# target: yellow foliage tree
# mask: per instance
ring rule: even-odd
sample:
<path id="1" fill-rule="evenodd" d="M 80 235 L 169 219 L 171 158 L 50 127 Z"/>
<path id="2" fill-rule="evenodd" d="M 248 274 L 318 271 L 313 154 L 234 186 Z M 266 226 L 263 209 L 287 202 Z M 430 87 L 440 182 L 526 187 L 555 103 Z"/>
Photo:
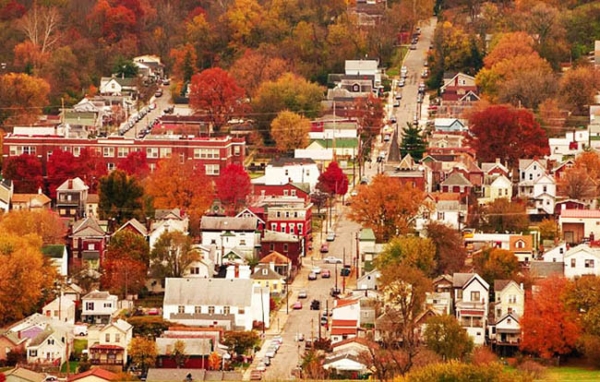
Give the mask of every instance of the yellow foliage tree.
<path id="1" fill-rule="evenodd" d="M 43 209 L 39 211 L 14 210 L 6 214 L 0 216 L 0 232 L 5 232 L 17 236 L 24 236 L 30 234 L 35 234 L 41 238 L 43 245 L 64 243 L 66 232 L 66 228 L 64 224 L 56 213 L 50 210 Z"/>
<path id="2" fill-rule="evenodd" d="M 276 146 L 279 151 L 286 152 L 290 151 L 296 148 L 303 148 L 309 143 L 310 122 L 309 120 L 293 112 L 285 110 L 279 113 L 278 114 L 271 124 L 271 134 L 276 143 Z"/>

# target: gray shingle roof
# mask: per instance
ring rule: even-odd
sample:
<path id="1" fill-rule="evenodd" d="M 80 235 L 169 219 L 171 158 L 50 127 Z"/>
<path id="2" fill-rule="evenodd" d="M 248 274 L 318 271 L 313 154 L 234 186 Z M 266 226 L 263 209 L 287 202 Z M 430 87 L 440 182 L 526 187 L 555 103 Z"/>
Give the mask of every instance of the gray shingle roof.
<path id="1" fill-rule="evenodd" d="M 199 306 L 206 305 L 246 307 L 251 305 L 253 280 L 247 279 L 214 279 L 192 278 L 166 278 L 165 290 L 164 305 L 178 305 Z"/>
<path id="2" fill-rule="evenodd" d="M 203 216 L 201 220 L 201 230 L 216 230 L 220 231 L 224 230 L 245 231 L 254 231 L 257 227 L 257 219 L 252 217 L 245 218 L 243 217 L 231 217 L 209 216 Z"/>

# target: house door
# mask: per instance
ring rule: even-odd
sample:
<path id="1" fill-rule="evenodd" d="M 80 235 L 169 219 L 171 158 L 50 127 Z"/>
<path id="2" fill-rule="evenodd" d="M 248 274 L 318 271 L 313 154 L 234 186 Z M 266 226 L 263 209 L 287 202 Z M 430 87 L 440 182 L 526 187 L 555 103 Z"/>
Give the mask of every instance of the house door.
<path id="1" fill-rule="evenodd" d="M 501 342 L 507 342 L 506 333 L 502 333 L 501 336 Z"/>

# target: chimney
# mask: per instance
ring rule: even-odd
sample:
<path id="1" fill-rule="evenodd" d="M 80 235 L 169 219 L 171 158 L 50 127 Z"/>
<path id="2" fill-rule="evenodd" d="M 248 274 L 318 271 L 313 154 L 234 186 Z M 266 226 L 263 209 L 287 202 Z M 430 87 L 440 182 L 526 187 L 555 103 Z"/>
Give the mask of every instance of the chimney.
<path id="1" fill-rule="evenodd" d="M 501 164 L 500 159 L 501 158 L 495 158 L 495 163 L 497 164 Z"/>
<path id="2" fill-rule="evenodd" d="M 40 186 L 38 189 L 38 194 L 41 195 L 42 194 L 42 190 Z"/>
<path id="3" fill-rule="evenodd" d="M 68 189 L 73 189 L 73 179 L 69 179 L 68 182 Z"/>

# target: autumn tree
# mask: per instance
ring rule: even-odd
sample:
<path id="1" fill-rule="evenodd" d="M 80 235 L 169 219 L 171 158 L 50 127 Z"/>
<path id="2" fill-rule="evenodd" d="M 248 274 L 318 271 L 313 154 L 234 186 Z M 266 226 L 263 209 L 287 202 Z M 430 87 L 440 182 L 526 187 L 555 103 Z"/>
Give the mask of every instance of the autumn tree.
<path id="1" fill-rule="evenodd" d="M 561 237 L 560 233 L 560 229 L 557 221 L 551 218 L 545 218 L 540 222 L 538 226 L 540 234 L 540 238 L 543 242 L 543 240 L 551 240 L 553 241 L 558 239 Z"/>
<path id="2" fill-rule="evenodd" d="M 423 156 L 427 149 L 427 144 L 425 139 L 422 135 L 422 132 L 420 127 L 407 122 L 407 126 L 402 129 L 402 138 L 400 148 L 400 152 L 401 158 L 409 154 L 410 154 L 413 159 L 417 160 L 421 160 Z"/>
<path id="3" fill-rule="evenodd" d="M 529 225 L 529 219 L 526 213 L 526 206 L 522 203 L 517 201 L 512 202 L 505 198 L 499 198 L 486 205 L 481 210 L 480 220 L 481 228 L 487 232 L 505 232 L 518 233 L 526 231 Z"/>
<path id="4" fill-rule="evenodd" d="M 568 198 L 578 200 L 595 198 L 598 194 L 598 185 L 595 180 L 591 177 L 586 168 L 576 166 L 566 170 L 561 176 L 558 182 L 557 187 L 558 194 L 565 196 Z"/>
<path id="5" fill-rule="evenodd" d="M 581 65 L 568 71 L 561 77 L 560 84 L 560 95 L 565 105 L 569 107 L 569 110 L 579 115 L 587 115 L 587 107 L 595 102 L 594 99 L 600 89 L 600 72 L 592 65 Z"/>
<path id="6" fill-rule="evenodd" d="M 229 33 L 229 46 L 234 49 L 239 49 L 245 47 L 254 47 L 258 46 L 260 33 L 259 26 L 261 21 L 265 16 L 264 10 L 260 3 L 256 0 L 234 0 L 222 16 L 222 20 Z"/>
<path id="7" fill-rule="evenodd" d="M 231 164 L 225 167 L 225 168 L 216 181 L 216 190 L 217 196 L 223 205 L 228 209 L 229 213 L 235 213 L 245 206 L 246 200 L 250 194 L 252 185 L 248 174 L 242 165 L 236 164 Z"/>
<path id="8" fill-rule="evenodd" d="M 284 153 L 288 153 L 298 148 L 303 148 L 307 146 L 309 142 L 309 138 L 308 134 L 311 128 L 310 121 L 306 118 L 296 113 L 286 110 L 285 110 L 278 113 L 276 118 L 271 122 L 271 136 L 275 141 L 277 149 Z"/>
<path id="9" fill-rule="evenodd" d="M 454 360 L 462 360 L 470 354 L 474 346 L 473 341 L 464 328 L 460 324 L 454 316 L 449 315 L 433 316 L 427 320 L 425 329 L 423 335 L 425 343 L 428 349 L 432 350 L 441 356 L 445 361 Z"/>
<path id="10" fill-rule="evenodd" d="M 389 267 L 393 268 L 399 264 L 401 264 L 418 269 L 426 275 L 429 276 L 432 272 L 435 266 L 435 260 L 434 258 L 436 249 L 433 242 L 427 238 L 408 236 L 399 236 L 391 239 L 375 260 L 378 269 L 385 269 Z"/>
<path id="11" fill-rule="evenodd" d="M 77 161 L 81 179 L 89 186 L 89 193 L 94 193 L 98 192 L 98 187 L 100 179 L 108 173 L 105 159 L 96 151 L 89 148 L 82 148 Z"/>
<path id="12" fill-rule="evenodd" d="M 485 162 L 493 162 L 496 158 L 500 158 L 512 168 L 518 165 L 518 160 L 538 156 L 542 157 L 549 154 L 548 140 L 544 131 L 539 125 L 530 111 L 523 109 L 516 109 L 512 107 L 503 105 L 493 105 L 475 112 L 469 117 L 469 127 L 471 134 L 468 139 L 470 145 L 477 153 L 478 159 Z"/>
<path id="13" fill-rule="evenodd" d="M 9 73 L 0 75 L 0 124 L 9 125 L 28 125 L 36 121 L 43 108 L 49 103 L 47 99 L 50 89 L 49 84 L 43 79 L 34 77 L 21 73 Z"/>
<path id="14" fill-rule="evenodd" d="M 199 224 L 201 217 L 210 206 L 213 200 L 214 194 L 213 184 L 206 174 L 204 168 L 196 167 L 189 161 L 181 164 L 178 158 L 174 158 L 162 160 L 158 163 L 157 169 L 149 176 L 145 185 L 145 191 L 153 200 L 153 205 L 155 209 L 168 209 L 179 208 L 189 215 L 190 219 L 190 231 L 193 233 L 199 229 Z"/>
<path id="15" fill-rule="evenodd" d="M 159 238 L 155 244 L 150 254 L 150 267 L 152 276 L 161 280 L 167 277 L 182 277 L 190 264 L 201 259 L 200 255 L 191 248 L 192 242 L 192 238 L 180 231 L 174 231 L 172 232 L 164 232 Z"/>
<path id="16" fill-rule="evenodd" d="M 67 228 L 57 213 L 48 209 L 42 209 L 38 211 L 13 210 L 8 213 L 0 215 L 0 231 L 16 236 L 23 237 L 33 234 L 41 238 L 43 245 L 58 244 L 64 243 L 65 237 L 67 232 Z"/>
<path id="17" fill-rule="evenodd" d="M 114 170 L 107 176 L 101 178 L 99 185 L 99 196 L 98 211 L 101 219 L 107 219 L 111 218 L 115 219 L 116 224 L 121 224 L 133 218 L 143 219 L 144 215 L 143 211 L 142 198 L 144 191 L 137 179 L 129 176 L 123 170 Z"/>
<path id="18" fill-rule="evenodd" d="M 171 350 L 170 357 L 175 363 L 178 369 L 184 366 L 187 361 L 189 357 L 186 352 L 186 348 L 185 343 L 181 340 L 177 340 L 173 345 L 173 349 Z"/>
<path id="19" fill-rule="evenodd" d="M 348 112 L 348 116 L 356 119 L 358 123 L 363 141 L 369 142 L 380 133 L 383 126 L 383 122 L 385 114 L 384 107 L 382 99 L 377 97 L 373 94 L 370 94 L 366 97 L 359 97 L 354 100 L 353 105 Z"/>
<path id="20" fill-rule="evenodd" d="M 489 284 L 493 285 L 494 280 L 511 280 L 515 278 L 521 267 L 516 256 L 510 251 L 498 248 L 485 248 L 473 256 L 473 264 L 477 273 Z"/>
<path id="21" fill-rule="evenodd" d="M 147 274 L 149 259 L 149 246 L 145 239 L 141 236 L 129 230 L 122 230 L 113 235 L 104 256 L 102 267 L 103 271 L 101 279 L 101 283 L 102 287 L 124 298 L 131 294 L 136 294 L 142 291 L 144 287 Z"/>
<path id="22" fill-rule="evenodd" d="M 197 54 L 193 45 L 188 43 L 178 48 L 171 49 L 170 53 L 170 57 L 173 63 L 172 73 L 174 77 L 183 83 L 186 83 L 191 80 L 193 76 L 197 71 Z"/>
<path id="23" fill-rule="evenodd" d="M 123 158 L 117 165 L 117 169 L 124 171 L 127 175 L 135 178 L 140 180 L 144 179 L 148 176 L 150 172 L 150 168 L 147 159 L 145 151 L 133 151 L 128 154 L 126 158 Z"/>
<path id="24" fill-rule="evenodd" d="M 543 358 L 550 358 L 571 353 L 574 349 L 581 332 L 581 327 L 577 320 L 577 313 L 565 303 L 565 296 L 568 285 L 568 280 L 560 276 L 552 276 L 541 281 L 536 289 L 528 296 L 524 314 L 520 321 L 522 332 L 522 339 L 520 345 L 520 349 L 537 355 Z"/>
<path id="25" fill-rule="evenodd" d="M 330 195 L 345 195 L 348 190 L 348 178 L 335 160 L 328 165 L 326 170 L 320 174 L 317 185 L 317 189 Z"/>
<path id="26" fill-rule="evenodd" d="M 14 185 L 14 192 L 19 193 L 37 193 L 39 189 L 43 186 L 42 165 L 40 160 L 33 155 L 25 154 L 18 155 L 20 156 L 6 158 L 3 162 L 3 177 L 6 179 L 12 180 Z"/>
<path id="27" fill-rule="evenodd" d="M 56 199 L 56 189 L 67 180 L 74 178 L 80 175 L 78 169 L 77 162 L 71 152 L 59 150 L 53 150 L 52 155 L 48 158 L 46 166 L 47 177 L 46 178 L 46 182 L 50 198 Z"/>
<path id="28" fill-rule="evenodd" d="M 23 236 L 17 235 L 1 230 L 0 235 L 0 282 L 0 325 L 5 325 L 19 320 L 34 312 L 43 297 L 44 290 L 51 289 L 56 278 L 56 269 L 50 262 L 46 261 L 40 250 L 43 241 L 37 236 L 29 234 Z"/>
<path id="29" fill-rule="evenodd" d="M 158 356 L 158 350 L 157 345 L 154 339 L 139 336 L 133 338 L 129 344 L 128 353 L 132 359 L 133 364 L 139 367 L 143 373 L 150 368 L 155 366 L 156 360 Z"/>
<path id="30" fill-rule="evenodd" d="M 464 267 L 467 254 L 462 236 L 459 232 L 445 224 L 436 221 L 432 221 L 427 224 L 426 228 L 427 236 L 432 242 L 435 247 L 435 252 L 434 259 L 436 265 L 432 275 L 451 274 L 459 271 Z"/>
<path id="31" fill-rule="evenodd" d="M 423 192 L 409 183 L 402 183 L 381 174 L 374 177 L 370 184 L 359 186 L 357 196 L 353 198 L 353 202 L 350 207 L 350 218 L 366 227 L 373 229 L 378 240 L 386 241 L 398 235 L 408 233 L 421 207 L 423 199 Z"/>
<path id="32" fill-rule="evenodd" d="M 233 116 L 237 116 L 244 113 L 246 107 L 244 90 L 238 86 L 234 78 L 226 71 L 220 68 L 212 68 L 203 71 L 193 76 L 191 80 L 190 93 L 190 106 L 198 113 L 204 115 L 205 120 L 211 123 L 218 132 Z"/>
<path id="33" fill-rule="evenodd" d="M 226 331 L 223 336 L 223 340 L 222 343 L 238 355 L 246 354 L 248 350 L 252 349 L 259 344 L 260 339 L 257 332 L 253 331 Z"/>
<path id="34" fill-rule="evenodd" d="M 245 90 L 251 100 L 261 84 L 268 81 L 275 81 L 283 73 L 289 71 L 291 64 L 285 59 L 259 49 L 257 50 L 247 49 L 241 57 L 237 59 L 231 68 L 230 73 L 236 80 L 239 85 Z"/>
<path id="35" fill-rule="evenodd" d="M 600 366 L 600 361 L 597 356 L 600 356 L 600 297 L 598 293 L 600 286 L 600 277 L 593 275 L 586 275 L 586 276 L 578 278 L 568 284 L 565 293 L 566 293 L 565 302 L 568 308 L 579 313 L 582 330 L 582 336 L 580 340 L 580 346 L 588 358 L 594 363 L 596 367 Z"/>

